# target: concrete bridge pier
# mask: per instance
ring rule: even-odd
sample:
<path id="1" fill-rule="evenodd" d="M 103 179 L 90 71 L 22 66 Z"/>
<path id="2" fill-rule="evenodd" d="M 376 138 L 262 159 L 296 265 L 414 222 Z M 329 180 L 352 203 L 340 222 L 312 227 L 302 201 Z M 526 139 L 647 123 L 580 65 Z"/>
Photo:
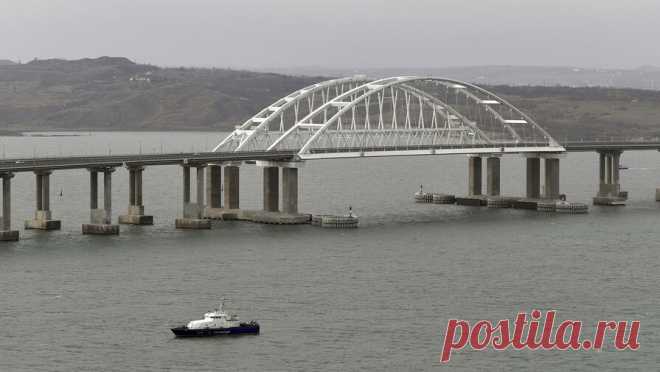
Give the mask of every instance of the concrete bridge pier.
<path id="1" fill-rule="evenodd" d="M 468 195 L 464 197 L 457 197 L 455 202 L 459 205 L 474 206 L 480 206 L 487 205 L 487 196 L 482 194 L 483 186 L 483 173 L 482 158 L 478 155 L 469 155 L 468 160 Z"/>
<path id="2" fill-rule="evenodd" d="M 0 224 L 2 228 L 0 231 L 0 241 L 19 241 L 19 232 L 16 230 L 11 230 L 11 179 L 14 175 L 8 172 L 0 175 L 2 179 L 2 189 L 3 193 L 2 198 L 2 218 Z"/>
<path id="3" fill-rule="evenodd" d="M 129 200 L 128 213 L 124 215 L 119 215 L 118 222 L 121 224 L 146 225 L 153 225 L 153 216 L 144 214 L 143 195 L 143 173 L 145 168 L 141 166 L 128 166 L 129 174 Z"/>
<path id="4" fill-rule="evenodd" d="M 526 199 L 540 199 L 540 158 L 536 157 L 527 157 L 526 160 Z"/>
<path id="5" fill-rule="evenodd" d="M 216 218 L 223 219 L 222 199 L 222 164 L 208 164 L 206 168 L 206 206 L 204 212 L 204 217 L 214 219 Z"/>
<path id="6" fill-rule="evenodd" d="M 279 212 L 279 167 L 275 166 L 263 167 L 263 210 L 267 212 Z"/>
<path id="7" fill-rule="evenodd" d="M 486 166 L 487 170 L 486 175 L 487 181 L 486 179 L 487 195 L 490 197 L 495 197 L 500 196 L 500 157 L 494 156 L 489 156 L 486 161 Z"/>
<path id="8" fill-rule="evenodd" d="M 543 199 L 554 200 L 558 200 L 560 196 L 560 159 L 555 157 L 545 158 L 545 177 L 544 192 Z"/>
<path id="9" fill-rule="evenodd" d="M 25 221 L 25 228 L 28 229 L 55 230 L 59 230 L 61 227 L 61 221 L 52 219 L 50 207 L 50 177 L 51 171 L 35 171 L 36 187 L 36 191 L 35 195 L 36 203 L 36 209 L 34 219 Z"/>
<path id="10" fill-rule="evenodd" d="M 593 199 L 593 205 L 616 206 L 624 206 L 627 199 L 627 192 L 620 191 L 620 177 L 619 170 L 622 151 L 610 150 L 599 150 L 599 189 L 597 194 Z"/>
<path id="11" fill-rule="evenodd" d="M 81 225 L 83 234 L 100 235 L 119 235 L 119 226 L 112 224 L 111 214 L 112 208 L 111 198 L 112 194 L 112 173 L 116 170 L 113 168 L 105 168 L 101 169 L 89 169 L 90 177 L 90 223 Z M 98 208 L 98 172 L 103 172 L 104 205 L 102 209 Z"/>
<path id="12" fill-rule="evenodd" d="M 306 214 L 300 214 L 298 211 L 298 168 L 302 167 L 303 163 L 299 162 L 283 162 L 257 161 L 257 166 L 263 167 L 263 210 L 255 212 L 254 215 L 249 218 L 255 222 L 275 224 L 303 224 L 310 222 L 310 216 Z M 281 197 L 282 202 L 280 211 L 280 168 L 282 169 L 281 186 L 282 190 Z"/>
<path id="13" fill-rule="evenodd" d="M 183 168 L 183 217 L 175 219 L 175 226 L 179 229 L 211 229 L 211 221 L 207 219 L 203 219 L 204 206 L 205 184 L 204 178 L 206 165 L 202 164 L 196 165 L 196 203 L 191 203 L 190 176 L 190 165 L 184 163 Z"/>
<path id="14" fill-rule="evenodd" d="M 282 170 L 282 183 L 283 187 L 282 202 L 282 212 L 285 214 L 294 215 L 298 215 L 298 168 L 284 167 Z"/>
<path id="15" fill-rule="evenodd" d="M 227 210 L 237 210 L 240 208 L 239 203 L 240 175 L 239 170 L 240 168 L 238 164 L 229 164 L 224 167 L 224 178 L 223 182 L 224 194 L 224 208 Z"/>

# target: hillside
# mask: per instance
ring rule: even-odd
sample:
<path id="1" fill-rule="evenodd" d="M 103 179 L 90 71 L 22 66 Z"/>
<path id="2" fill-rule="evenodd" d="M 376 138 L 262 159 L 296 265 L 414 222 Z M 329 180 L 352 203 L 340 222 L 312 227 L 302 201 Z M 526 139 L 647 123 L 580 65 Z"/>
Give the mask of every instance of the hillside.
<path id="1" fill-rule="evenodd" d="M 0 131 L 57 130 L 229 130 L 275 100 L 299 88 L 324 79 L 320 77 L 299 77 L 277 74 L 219 69 L 163 68 L 135 63 L 125 58 L 102 57 L 72 61 L 60 60 L 36 60 L 26 64 L 0 65 Z M 660 137 L 660 91 L 587 87 L 583 88 L 497 85 L 489 87 L 526 111 L 557 138 Z"/>
<path id="2" fill-rule="evenodd" d="M 229 129 L 267 104 L 294 90 L 320 79 L 311 77 L 299 78 L 275 74 L 216 69 L 165 68 L 136 64 L 125 58 L 102 57 L 97 59 L 86 59 L 73 61 L 55 60 L 34 61 L 20 65 L 0 66 L 0 130 L 72 130 L 76 129 L 95 130 L 176 130 Z"/>

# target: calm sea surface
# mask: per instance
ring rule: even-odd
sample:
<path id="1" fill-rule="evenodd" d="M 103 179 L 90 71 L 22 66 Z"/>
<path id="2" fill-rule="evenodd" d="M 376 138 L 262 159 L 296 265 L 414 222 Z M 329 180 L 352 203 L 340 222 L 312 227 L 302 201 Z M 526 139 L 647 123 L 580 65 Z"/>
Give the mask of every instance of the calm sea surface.
<path id="1" fill-rule="evenodd" d="M 630 204 L 622 208 L 591 208 L 589 215 L 558 215 L 525 211 L 414 204 L 411 196 L 423 183 L 425 190 L 461 194 L 466 191 L 467 159 L 463 156 L 335 160 L 308 162 L 301 172 L 301 211 L 312 213 L 344 213 L 349 204 L 362 219 L 359 230 L 331 230 L 308 226 L 276 226 L 239 222 L 217 222 L 211 231 L 176 231 L 173 220 L 182 211 L 181 168 L 174 166 L 148 167 L 144 175 L 145 210 L 156 218 L 154 227 L 121 226 L 120 237 L 83 236 L 80 231 L 89 214 L 89 185 L 86 170 L 58 171 L 51 178 L 53 216 L 63 221 L 61 232 L 21 231 L 20 242 L 0 244 L 0 371 L 207 371 L 224 370 L 264 371 L 555 370 L 656 370 L 660 364 L 660 205 L 654 201 L 655 188 L 660 186 L 660 153 L 649 151 L 623 154 L 622 187 L 630 192 Z M 449 318 L 500 320 L 531 309 L 556 309 L 560 319 L 579 319 L 591 328 L 599 320 L 642 320 L 639 351 L 600 351 L 458 351 L 447 366 L 438 363 L 443 333 Z M 7 157 L 82 154 L 200 151 L 210 148 L 223 136 L 218 133 L 137 133 L 115 132 L 56 137 L 1 137 L 2 154 Z M 175 339 L 168 328 L 198 318 L 215 307 L 223 296 L 229 308 L 245 319 L 259 319 L 263 334 L 237 338 Z M 561 162 L 561 189 L 572 201 L 590 202 L 597 184 L 596 153 L 571 154 Z M 34 212 L 34 175 L 22 172 L 13 179 L 13 224 L 16 229 Z M 261 207 L 261 172 L 253 166 L 241 167 L 241 208 Z M 523 194 L 524 159 L 510 155 L 501 162 L 504 195 Z M 113 218 L 126 210 L 128 171 L 119 169 L 113 179 Z"/>

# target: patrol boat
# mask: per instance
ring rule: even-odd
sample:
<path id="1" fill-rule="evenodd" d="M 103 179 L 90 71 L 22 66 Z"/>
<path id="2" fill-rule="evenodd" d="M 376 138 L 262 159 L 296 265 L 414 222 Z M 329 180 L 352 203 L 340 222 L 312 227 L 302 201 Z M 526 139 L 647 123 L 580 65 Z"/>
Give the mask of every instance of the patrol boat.
<path id="1" fill-rule="evenodd" d="M 256 321 L 244 322 L 240 322 L 236 315 L 227 314 L 223 309 L 223 303 L 220 308 L 214 311 L 210 312 L 204 314 L 204 319 L 191 321 L 186 325 L 173 328 L 170 330 L 178 337 L 197 337 L 242 334 L 258 334 L 260 330 L 260 326 Z"/>

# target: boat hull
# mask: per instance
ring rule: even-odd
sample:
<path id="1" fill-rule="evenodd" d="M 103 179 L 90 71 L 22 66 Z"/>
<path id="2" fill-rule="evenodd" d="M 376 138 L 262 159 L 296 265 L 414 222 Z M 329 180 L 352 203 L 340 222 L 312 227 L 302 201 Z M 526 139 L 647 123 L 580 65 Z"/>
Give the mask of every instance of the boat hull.
<path id="1" fill-rule="evenodd" d="M 254 334 L 259 334 L 260 328 L 258 324 L 245 323 L 237 327 L 221 328 L 188 329 L 190 328 L 183 326 L 170 329 L 175 335 L 177 337 L 205 337 L 229 335 Z"/>

